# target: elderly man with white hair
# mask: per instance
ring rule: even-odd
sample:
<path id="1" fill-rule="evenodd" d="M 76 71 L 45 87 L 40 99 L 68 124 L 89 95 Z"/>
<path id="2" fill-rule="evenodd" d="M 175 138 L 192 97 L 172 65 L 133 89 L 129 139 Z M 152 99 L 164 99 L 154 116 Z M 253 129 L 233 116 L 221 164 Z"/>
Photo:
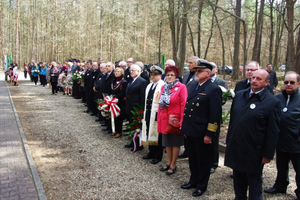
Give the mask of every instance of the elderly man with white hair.
<path id="1" fill-rule="evenodd" d="M 133 122 L 133 118 L 132 120 L 133 114 L 130 112 L 134 109 L 133 108 L 139 105 L 140 105 L 144 106 L 145 102 L 145 90 L 147 86 L 147 84 L 146 80 L 141 77 L 140 78 L 141 69 L 138 65 L 134 64 L 133 63 L 130 67 L 130 75 L 132 79 L 128 84 L 126 91 L 126 113 L 129 123 Z M 133 147 L 133 143 L 126 145 L 124 146 L 129 148 Z"/>

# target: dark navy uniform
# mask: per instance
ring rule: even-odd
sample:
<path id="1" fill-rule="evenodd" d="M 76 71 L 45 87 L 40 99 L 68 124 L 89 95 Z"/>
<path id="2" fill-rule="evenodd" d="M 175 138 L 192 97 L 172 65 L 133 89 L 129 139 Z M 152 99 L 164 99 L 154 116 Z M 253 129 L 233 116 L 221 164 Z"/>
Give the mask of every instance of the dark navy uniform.
<path id="1" fill-rule="evenodd" d="M 210 174 L 210 170 L 212 161 L 212 144 L 205 144 L 203 140 L 206 135 L 213 138 L 217 130 L 219 125 L 222 112 L 222 93 L 220 88 L 209 79 L 200 86 L 198 82 L 195 84 L 193 89 L 189 92 L 186 104 L 184 116 L 182 126 L 182 133 L 187 136 L 187 146 L 189 154 L 189 163 L 191 174 L 189 184 L 195 186 L 197 190 L 206 191 L 209 178 Z"/>

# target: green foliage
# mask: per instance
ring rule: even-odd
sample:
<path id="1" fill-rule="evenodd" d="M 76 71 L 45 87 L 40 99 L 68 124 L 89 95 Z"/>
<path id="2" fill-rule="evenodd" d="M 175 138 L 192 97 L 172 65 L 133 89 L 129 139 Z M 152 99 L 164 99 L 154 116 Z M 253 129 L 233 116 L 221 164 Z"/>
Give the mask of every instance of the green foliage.
<path id="1" fill-rule="evenodd" d="M 130 131 L 124 134 L 125 135 L 134 135 L 135 132 L 139 132 L 142 128 L 142 122 L 144 110 L 144 106 L 140 105 L 135 106 L 131 112 L 133 115 L 132 120 L 133 118 L 133 122 L 127 125 L 127 127 L 126 128 Z"/>

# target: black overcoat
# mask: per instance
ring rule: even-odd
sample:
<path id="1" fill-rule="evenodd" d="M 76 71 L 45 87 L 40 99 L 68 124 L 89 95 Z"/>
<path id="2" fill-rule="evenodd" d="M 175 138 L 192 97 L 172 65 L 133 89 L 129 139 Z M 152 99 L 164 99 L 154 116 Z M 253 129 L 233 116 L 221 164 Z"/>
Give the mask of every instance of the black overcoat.
<path id="1" fill-rule="evenodd" d="M 262 158 L 273 159 L 278 137 L 279 128 L 280 103 L 279 99 L 272 95 L 266 88 L 258 94 L 254 94 L 250 99 L 249 95 L 251 87 L 237 93 L 232 103 L 230 115 L 230 122 L 226 142 L 227 143 L 225 157 L 225 165 L 235 170 L 246 173 L 254 174 L 261 173 L 262 165 Z"/>

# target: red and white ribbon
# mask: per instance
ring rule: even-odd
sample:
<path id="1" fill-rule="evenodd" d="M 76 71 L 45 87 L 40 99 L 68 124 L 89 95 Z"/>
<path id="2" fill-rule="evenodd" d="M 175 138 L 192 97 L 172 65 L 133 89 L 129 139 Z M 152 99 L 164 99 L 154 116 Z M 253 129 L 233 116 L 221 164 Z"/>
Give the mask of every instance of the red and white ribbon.
<path id="1" fill-rule="evenodd" d="M 106 109 L 104 108 L 109 107 L 109 111 L 111 111 L 111 112 L 114 117 L 118 117 L 120 115 L 120 111 L 121 111 L 117 104 L 118 103 L 118 99 L 116 98 L 112 98 L 112 96 L 106 96 L 104 99 L 105 103 L 103 104 L 101 108 Z"/>

